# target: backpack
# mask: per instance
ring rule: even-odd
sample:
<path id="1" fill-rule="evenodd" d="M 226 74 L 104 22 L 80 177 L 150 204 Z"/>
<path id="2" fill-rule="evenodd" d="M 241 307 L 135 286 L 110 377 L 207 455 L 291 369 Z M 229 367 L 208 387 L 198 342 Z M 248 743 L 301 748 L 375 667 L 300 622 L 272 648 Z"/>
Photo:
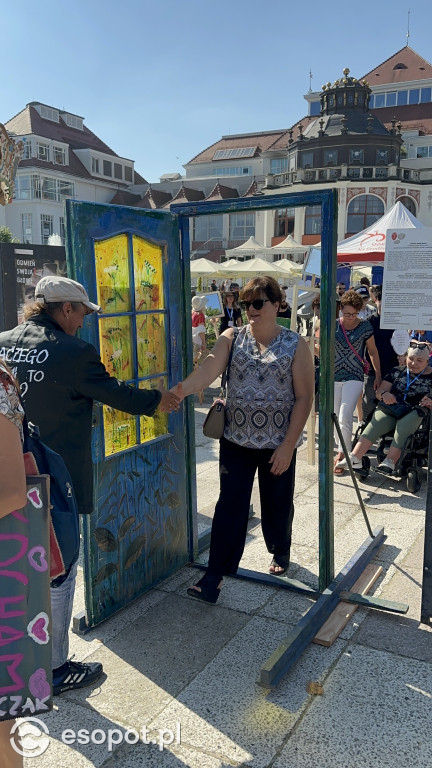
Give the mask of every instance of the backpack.
<path id="1" fill-rule="evenodd" d="M 50 491 L 51 517 L 55 534 L 63 560 L 65 573 L 51 581 L 51 587 L 60 586 L 67 576 L 71 567 L 78 559 L 80 542 L 79 535 L 79 522 L 78 511 L 70 474 L 62 457 L 41 441 L 38 427 L 24 419 L 23 426 L 24 437 L 23 452 L 33 454 L 39 474 L 46 474 L 50 476 Z"/>

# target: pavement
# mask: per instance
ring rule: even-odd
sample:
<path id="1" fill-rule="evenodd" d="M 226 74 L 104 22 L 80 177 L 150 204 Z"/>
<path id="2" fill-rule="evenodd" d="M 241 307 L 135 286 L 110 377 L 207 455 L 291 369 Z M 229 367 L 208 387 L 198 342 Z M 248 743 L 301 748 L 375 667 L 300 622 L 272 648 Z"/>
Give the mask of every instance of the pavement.
<path id="1" fill-rule="evenodd" d="M 432 705 L 432 629 L 419 623 L 420 614 L 426 482 L 417 495 L 409 494 L 403 484 L 372 472 L 368 481 L 360 486 L 373 530 L 382 525 L 388 538 L 373 560 L 384 569 L 371 594 L 410 604 L 405 617 L 359 607 L 330 649 L 312 643 L 275 689 L 269 690 L 256 684 L 262 665 L 314 603 L 307 597 L 285 590 L 226 577 L 217 606 L 207 606 L 187 596 L 186 588 L 197 580 L 197 571 L 187 566 L 85 636 L 71 635 L 71 650 L 79 660 L 102 661 L 106 675 L 98 685 L 56 697 L 54 710 L 41 718 L 50 731 L 50 746 L 41 757 L 25 758 L 25 768 L 141 768 L 220 768 L 252 766 L 256 768 L 403 768 L 432 767 L 430 733 Z M 318 467 L 308 465 L 305 446 L 298 451 L 292 557 L 289 575 L 317 587 L 318 568 Z M 339 572 L 366 539 L 368 533 L 348 474 L 334 478 L 335 572 Z M 196 401 L 197 487 L 200 530 L 209 526 L 218 491 L 217 442 L 204 438 L 200 427 L 211 400 L 211 388 L 202 406 Z M 254 486 L 253 508 L 242 566 L 266 573 L 271 558 L 266 551 L 259 523 L 259 497 Z M 84 608 L 81 571 L 74 614 Z M 321 684 L 322 696 L 306 692 L 309 681 Z M 151 743 L 134 742 L 136 729 Z"/>

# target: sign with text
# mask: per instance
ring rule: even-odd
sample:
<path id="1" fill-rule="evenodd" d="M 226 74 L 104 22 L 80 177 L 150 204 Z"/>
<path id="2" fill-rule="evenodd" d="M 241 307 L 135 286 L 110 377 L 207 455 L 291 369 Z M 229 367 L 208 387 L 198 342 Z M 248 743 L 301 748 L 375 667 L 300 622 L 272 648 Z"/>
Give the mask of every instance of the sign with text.
<path id="1" fill-rule="evenodd" d="M 432 228 L 408 228 L 395 230 L 387 230 L 384 266 L 381 317 L 381 328 L 421 330 L 432 330 Z"/>

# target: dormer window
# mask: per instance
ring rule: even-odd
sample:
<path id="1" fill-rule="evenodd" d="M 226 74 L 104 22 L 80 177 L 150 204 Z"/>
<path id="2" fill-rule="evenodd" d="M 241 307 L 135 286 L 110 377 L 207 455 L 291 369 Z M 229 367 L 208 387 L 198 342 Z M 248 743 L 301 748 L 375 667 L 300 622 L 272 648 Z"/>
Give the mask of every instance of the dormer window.
<path id="1" fill-rule="evenodd" d="M 360 149 L 351 149 L 349 154 L 350 160 L 349 159 L 350 164 L 363 164 L 364 160 L 364 150 Z"/>
<path id="2" fill-rule="evenodd" d="M 80 130 L 83 130 L 83 118 L 72 114 L 63 112 L 61 115 L 67 126 Z"/>
<path id="3" fill-rule="evenodd" d="M 92 157 L 91 160 L 92 166 L 91 164 L 93 174 L 99 174 L 100 172 L 99 158 L 95 157 Z"/>
<path id="4" fill-rule="evenodd" d="M 53 161 L 55 164 L 62 165 L 66 165 L 66 152 L 65 148 L 57 146 L 53 146 Z"/>
<path id="5" fill-rule="evenodd" d="M 324 150 L 324 166 L 336 166 L 337 164 L 338 158 L 338 154 L 337 150 Z"/>
<path id="6" fill-rule="evenodd" d="M 386 149 L 377 149 L 376 152 L 376 164 L 379 165 L 387 165 L 388 163 L 388 150 Z"/>
<path id="7" fill-rule="evenodd" d="M 50 145 L 42 142 L 37 142 L 37 158 L 40 160 L 48 162 L 50 161 Z"/>

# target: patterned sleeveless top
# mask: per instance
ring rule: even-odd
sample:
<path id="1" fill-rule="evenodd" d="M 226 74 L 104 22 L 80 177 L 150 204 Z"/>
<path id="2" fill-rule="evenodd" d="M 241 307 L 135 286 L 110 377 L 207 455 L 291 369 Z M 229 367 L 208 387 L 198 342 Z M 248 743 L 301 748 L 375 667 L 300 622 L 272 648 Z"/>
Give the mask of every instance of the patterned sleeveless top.
<path id="1" fill-rule="evenodd" d="M 249 330 L 251 326 L 247 325 L 240 329 L 234 347 L 227 390 L 226 415 L 224 437 L 234 443 L 249 448 L 276 448 L 284 440 L 289 424 L 291 411 L 295 401 L 292 383 L 292 363 L 298 342 L 298 334 L 281 326 L 280 332 L 270 343 L 267 349 L 261 355 L 256 341 Z"/>
<path id="2" fill-rule="evenodd" d="M 0 413 L 17 426 L 20 432 L 21 442 L 23 441 L 23 430 L 22 426 L 24 413 L 20 403 L 17 391 L 15 386 L 8 371 L 2 366 L 0 361 Z"/>

